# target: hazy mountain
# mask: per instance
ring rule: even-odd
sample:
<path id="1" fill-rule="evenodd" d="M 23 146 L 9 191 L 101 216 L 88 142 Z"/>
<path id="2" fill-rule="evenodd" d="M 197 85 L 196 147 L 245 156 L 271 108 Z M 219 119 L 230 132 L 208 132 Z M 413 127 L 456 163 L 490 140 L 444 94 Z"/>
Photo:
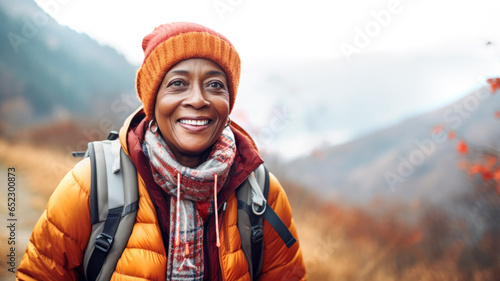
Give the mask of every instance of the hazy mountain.
<path id="1" fill-rule="evenodd" d="M 289 163 L 285 169 L 286 175 L 306 185 L 326 197 L 341 199 L 345 202 L 359 203 L 377 197 L 396 198 L 405 200 L 422 199 L 440 202 L 454 193 L 462 191 L 471 185 L 467 178 L 466 172 L 457 167 L 459 162 L 463 157 L 456 151 L 459 139 L 465 140 L 469 147 L 468 157 L 475 152 L 485 149 L 499 150 L 500 146 L 500 121 L 495 116 L 495 112 L 500 109 L 500 94 L 491 94 L 487 85 L 478 88 L 453 104 L 426 114 L 415 117 L 383 130 L 378 131 L 342 145 L 326 147 L 317 150 L 311 155 L 297 159 Z M 455 132 L 456 139 L 449 139 L 447 134 L 451 131 Z"/>
<path id="2" fill-rule="evenodd" d="M 0 1 L 0 33 L 2 37 L 0 41 L 0 116 L 8 130 L 18 129 L 25 126 L 68 117 L 97 121 L 101 117 L 107 115 L 117 115 L 109 105 L 123 94 L 135 100 L 134 87 L 135 67 L 129 64 L 123 56 L 110 47 L 100 45 L 86 34 L 79 33 L 56 22 L 32 0 L 20 0 L 18 1 Z"/>

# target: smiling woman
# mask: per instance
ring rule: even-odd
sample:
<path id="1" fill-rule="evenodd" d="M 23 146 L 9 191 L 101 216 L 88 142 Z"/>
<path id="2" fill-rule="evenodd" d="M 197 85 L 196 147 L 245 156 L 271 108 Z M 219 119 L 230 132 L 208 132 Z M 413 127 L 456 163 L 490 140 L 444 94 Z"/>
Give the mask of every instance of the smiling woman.
<path id="1" fill-rule="evenodd" d="M 89 221 L 94 221 L 91 188 L 96 167 L 87 157 L 69 172 L 57 188 L 35 228 L 17 274 L 18 280 L 79 280 L 81 276 L 88 280 L 305 280 L 305 269 L 289 202 L 278 180 L 263 167 L 263 162 L 250 135 L 229 118 L 235 101 L 240 73 L 240 59 L 233 45 L 222 35 L 206 27 L 191 23 L 173 23 L 160 26 L 143 39 L 144 61 L 137 73 L 136 89 L 143 106 L 128 118 L 120 131 L 119 138 L 123 157 L 129 157 L 136 169 L 138 196 L 136 220 L 122 251 L 108 234 L 108 218 L 96 240 L 89 239 L 96 231 Z M 87 254 L 87 248 L 93 249 L 92 255 L 116 256 L 116 265 L 109 260 L 102 263 L 102 270 L 93 268 Z M 121 165 L 113 165 L 113 171 L 129 171 Z M 123 240 L 124 232 L 116 233 L 116 240 Z M 109 206 L 108 217 L 115 210 Z M 115 204 L 108 197 L 107 205 Z"/>

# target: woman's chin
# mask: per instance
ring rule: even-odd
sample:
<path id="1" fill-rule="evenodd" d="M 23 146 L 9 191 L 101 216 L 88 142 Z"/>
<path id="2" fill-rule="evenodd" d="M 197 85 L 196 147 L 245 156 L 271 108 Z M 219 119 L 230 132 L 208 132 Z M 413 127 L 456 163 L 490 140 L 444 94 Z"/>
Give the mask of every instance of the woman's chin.
<path id="1" fill-rule="evenodd" d="M 182 146 L 178 147 L 178 153 L 179 151 L 181 157 L 196 158 L 201 158 L 199 159 L 206 157 L 208 154 L 211 147 L 210 143 L 201 140 L 197 142 L 188 141 L 190 142 L 182 142 Z"/>
<path id="2" fill-rule="evenodd" d="M 184 156 L 193 157 L 201 157 L 205 154 L 206 154 L 209 147 L 188 146 L 187 146 L 182 148 L 182 153 Z"/>

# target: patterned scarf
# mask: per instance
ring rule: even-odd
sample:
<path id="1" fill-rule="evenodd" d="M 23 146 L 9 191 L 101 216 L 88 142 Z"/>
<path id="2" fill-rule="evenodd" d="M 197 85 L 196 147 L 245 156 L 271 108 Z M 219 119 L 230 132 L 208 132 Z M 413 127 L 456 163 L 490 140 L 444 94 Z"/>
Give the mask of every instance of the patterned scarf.
<path id="1" fill-rule="evenodd" d="M 195 168 L 184 167 L 176 161 L 174 155 L 158 132 L 154 133 L 149 130 L 146 131 L 144 145 L 151 164 L 152 175 L 156 183 L 171 195 L 169 244 L 166 280 L 203 280 L 204 272 L 203 233 L 203 219 L 197 208 L 196 203 L 212 202 L 222 187 L 227 178 L 231 166 L 235 157 L 236 147 L 233 134 L 230 128 L 226 127 L 223 131 L 221 136 L 213 146 L 212 150 L 207 160 Z M 214 192 L 214 185 L 217 185 L 217 192 Z"/>

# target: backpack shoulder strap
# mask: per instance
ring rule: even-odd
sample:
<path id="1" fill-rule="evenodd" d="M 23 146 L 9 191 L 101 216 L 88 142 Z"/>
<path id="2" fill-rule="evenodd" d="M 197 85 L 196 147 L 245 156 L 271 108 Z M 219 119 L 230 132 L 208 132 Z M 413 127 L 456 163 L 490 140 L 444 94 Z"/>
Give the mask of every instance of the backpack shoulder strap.
<path id="1" fill-rule="evenodd" d="M 292 246 L 296 240 L 283 222 L 270 206 L 267 202 L 269 191 L 269 173 L 266 166 L 262 164 L 255 170 L 239 188 L 236 192 L 238 203 L 238 220 L 237 224 L 240 233 L 242 248 L 249 265 L 250 276 L 252 280 L 256 280 L 262 270 L 263 252 L 263 219 L 265 218 L 277 232 L 288 248 Z"/>
<path id="2" fill-rule="evenodd" d="M 264 165 L 265 171 L 265 193 L 264 191 L 265 199 L 263 202 L 258 199 L 263 195 L 259 194 L 261 189 L 257 185 L 257 181 L 253 180 L 251 176 L 249 179 L 250 184 L 252 187 L 252 210 L 255 215 L 262 215 L 266 220 L 270 224 L 280 237 L 289 249 L 296 241 L 296 240 L 287 227 L 277 214 L 268 203 L 267 199 L 269 191 L 269 173 L 266 167 Z"/>
<path id="3" fill-rule="evenodd" d="M 238 206 L 238 217 L 237 224 L 240 235 L 242 249 L 248 263 L 251 280 L 255 280 L 254 276 L 257 276 L 261 269 L 262 265 L 261 261 L 263 256 L 263 228 L 263 217 L 254 214 L 252 210 L 252 187 L 248 179 L 237 189 L 236 194 Z M 258 186 L 262 193 L 266 193 L 266 188 L 268 191 L 268 180 L 266 182 L 265 171 L 261 170 L 266 168 L 262 163 L 250 176 L 257 180 Z M 258 174 L 258 181 L 256 175 L 256 173 Z"/>
<path id="4" fill-rule="evenodd" d="M 138 197 L 137 176 L 135 166 L 122 149 L 119 140 L 90 142 L 86 155 L 90 156 L 91 169 L 90 210 L 92 229 L 83 262 L 84 274 L 87 281 L 102 280 L 109 280 L 128 241 L 134 225 L 138 207 Z"/>

